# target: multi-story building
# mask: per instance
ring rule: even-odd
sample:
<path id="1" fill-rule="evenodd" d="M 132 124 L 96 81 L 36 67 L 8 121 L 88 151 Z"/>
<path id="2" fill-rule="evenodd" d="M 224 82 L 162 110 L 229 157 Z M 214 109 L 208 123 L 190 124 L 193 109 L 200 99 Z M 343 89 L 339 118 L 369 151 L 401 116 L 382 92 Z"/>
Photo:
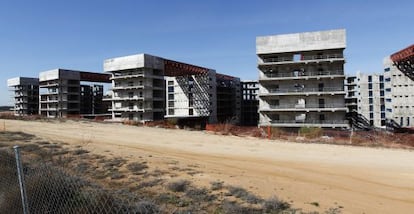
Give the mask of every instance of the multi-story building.
<path id="1" fill-rule="evenodd" d="M 216 85 L 217 115 L 217 121 L 220 123 L 224 123 L 239 124 L 241 116 L 241 90 L 240 79 L 236 77 L 231 76 L 222 74 L 216 74 Z"/>
<path id="2" fill-rule="evenodd" d="M 82 114 L 92 114 L 92 105 L 89 105 L 90 100 L 97 100 L 94 102 L 98 102 L 99 97 L 93 98 L 93 93 L 86 91 L 89 91 L 88 87 L 81 85 L 81 81 L 90 82 L 99 82 L 106 83 L 110 82 L 109 75 L 105 74 L 87 72 L 63 69 L 55 69 L 39 73 L 40 100 L 39 111 L 41 115 L 48 117 L 62 117 L 79 116 Z"/>
<path id="3" fill-rule="evenodd" d="M 241 125 L 248 126 L 256 126 L 258 125 L 259 117 L 258 111 L 259 101 L 258 99 L 259 85 L 258 81 L 254 80 L 244 80 L 242 82 L 241 80 L 242 96 L 241 115 Z"/>
<path id="4" fill-rule="evenodd" d="M 14 100 L 14 114 L 20 116 L 38 114 L 39 106 L 39 78 L 17 77 L 16 78 L 8 79 L 7 81 L 8 87 L 10 87 L 13 92 Z"/>
<path id="5" fill-rule="evenodd" d="M 112 104 L 112 118 L 115 120 L 134 120 L 142 122 L 148 121 L 159 120 L 166 118 L 175 118 L 185 122 L 208 123 L 222 122 L 223 120 L 234 119 L 237 123 L 240 116 L 240 94 L 240 79 L 226 75 L 218 74 L 212 69 L 197 66 L 145 54 L 140 54 L 129 56 L 121 57 L 105 60 L 104 65 L 104 71 L 112 74 L 112 97 L 105 100 L 111 100 Z"/>
<path id="6" fill-rule="evenodd" d="M 345 78 L 344 67 L 345 60 L 343 52 L 346 47 L 345 30 L 330 30 L 324 31 L 257 37 L 256 42 L 256 52 L 258 57 L 259 79 L 259 126 L 290 127 L 311 127 L 344 128 L 348 127 L 348 123 L 345 119 L 346 113 L 344 83 Z"/>
<path id="7" fill-rule="evenodd" d="M 357 96 L 358 108 L 357 112 L 363 116 L 368 119 L 370 125 L 376 127 L 384 127 L 386 118 L 385 113 L 385 97 L 384 76 L 381 74 L 363 74 L 358 72 L 356 77 L 357 77 L 358 92 Z"/>
<path id="8" fill-rule="evenodd" d="M 112 112 L 112 120 L 120 121 L 125 119 L 146 122 L 144 121 L 161 120 L 164 118 L 165 102 L 164 62 L 162 58 L 145 54 L 134 55 L 114 58 L 105 60 L 104 63 L 104 72 L 111 73 L 112 87 L 112 97 L 104 100 L 110 100 L 112 103 L 112 108 L 108 111 Z"/>
<path id="9" fill-rule="evenodd" d="M 387 119 L 393 120 L 401 126 L 404 127 L 414 127 L 414 81 L 407 76 L 397 68 L 391 60 L 390 57 L 386 57 L 383 62 L 384 64 L 384 73 L 385 95 L 385 115 Z"/>
<path id="10" fill-rule="evenodd" d="M 355 76 L 347 76 L 345 80 L 345 89 L 346 93 L 345 100 L 345 104 L 348 108 L 348 112 L 358 112 L 358 84 L 357 77 Z"/>

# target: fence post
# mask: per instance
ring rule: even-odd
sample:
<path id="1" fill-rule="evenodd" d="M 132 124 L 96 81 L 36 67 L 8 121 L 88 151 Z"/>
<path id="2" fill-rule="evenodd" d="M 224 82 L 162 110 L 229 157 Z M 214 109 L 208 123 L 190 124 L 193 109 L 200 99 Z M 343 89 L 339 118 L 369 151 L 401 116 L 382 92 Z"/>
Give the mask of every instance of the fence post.
<path id="1" fill-rule="evenodd" d="M 23 169 L 21 160 L 20 155 L 20 147 L 16 145 L 16 146 L 13 147 L 15 154 L 17 170 L 18 177 L 20 190 L 22 202 L 23 209 L 23 213 L 25 214 L 29 214 L 27 199 L 25 186 Z"/>

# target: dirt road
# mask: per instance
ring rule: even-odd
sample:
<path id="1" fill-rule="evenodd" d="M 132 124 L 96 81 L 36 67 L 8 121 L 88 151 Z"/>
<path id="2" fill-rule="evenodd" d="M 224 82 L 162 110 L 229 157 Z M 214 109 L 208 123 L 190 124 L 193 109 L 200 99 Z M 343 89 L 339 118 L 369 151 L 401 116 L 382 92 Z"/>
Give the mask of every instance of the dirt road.
<path id="1" fill-rule="evenodd" d="M 310 211 L 323 211 L 330 207 L 341 207 L 342 213 L 414 213 L 414 151 L 315 144 L 305 144 L 271 141 L 259 139 L 230 136 L 222 136 L 196 131 L 170 130 L 154 128 L 126 126 L 118 124 L 103 124 L 83 122 L 36 122 L 5 120 L 6 130 L 27 132 L 52 141 L 57 141 L 73 144 L 78 144 L 98 154 L 108 154 L 133 159 L 144 156 L 148 158 L 151 165 L 162 167 L 172 161 L 178 162 L 182 165 L 197 165 L 202 173 L 196 175 L 193 182 L 201 186 L 208 185 L 210 181 L 220 180 L 232 185 L 241 186 L 263 197 L 268 197 L 275 195 L 293 204 L 295 207 Z M 0 123 L 3 127 L 3 119 Z"/>

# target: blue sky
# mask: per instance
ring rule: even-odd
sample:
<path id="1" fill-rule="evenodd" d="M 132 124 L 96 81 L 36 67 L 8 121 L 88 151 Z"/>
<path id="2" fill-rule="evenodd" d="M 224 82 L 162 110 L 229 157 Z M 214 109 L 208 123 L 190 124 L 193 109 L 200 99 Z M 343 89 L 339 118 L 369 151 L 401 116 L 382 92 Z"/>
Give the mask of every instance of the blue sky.
<path id="1" fill-rule="evenodd" d="M 345 28 L 347 30 L 346 73 L 353 74 L 360 69 L 363 73 L 382 72 L 382 58 L 414 43 L 414 30 L 412 26 L 414 1 L 375 1 L 371 0 L 361 1 L 354 0 L 342 1 L 315 0 L 311 1 L 300 0 L 294 1 L 232 1 L 215 0 L 205 1 L 159 1 L 121 0 L 117 1 L 95 0 L 49 0 L 24 1 L 16 0 L 2 0 L 0 6 L 0 105 L 12 104 L 6 84 L 6 79 L 18 76 L 37 77 L 39 72 L 55 68 L 64 68 L 102 72 L 103 59 L 145 52 L 159 56 L 215 69 L 219 72 L 240 77 L 244 79 L 257 79 L 258 73 L 256 68 L 255 43 L 256 36 L 303 32 Z"/>

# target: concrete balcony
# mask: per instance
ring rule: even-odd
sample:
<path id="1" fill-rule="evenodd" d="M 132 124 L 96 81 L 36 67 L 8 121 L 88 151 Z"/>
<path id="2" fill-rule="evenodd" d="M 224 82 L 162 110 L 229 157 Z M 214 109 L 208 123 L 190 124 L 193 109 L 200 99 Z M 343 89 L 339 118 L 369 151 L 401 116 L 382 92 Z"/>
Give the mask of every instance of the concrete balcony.
<path id="1" fill-rule="evenodd" d="M 141 85 L 134 85 L 120 86 L 116 86 L 109 89 L 111 90 L 131 90 L 140 89 L 149 88 L 153 88 L 153 85 L 149 84 L 145 84 Z"/>
<path id="2" fill-rule="evenodd" d="M 151 97 L 138 96 L 135 96 L 131 97 L 119 97 L 107 98 L 103 98 L 103 101 L 135 101 L 139 100 L 150 99 Z"/>
<path id="3" fill-rule="evenodd" d="M 282 57 L 266 58 L 261 60 L 260 59 L 258 64 L 261 65 L 270 65 L 281 64 L 302 63 L 309 63 L 316 62 L 314 63 L 326 61 L 330 62 L 337 61 L 344 61 L 344 55 L 342 54 L 325 54 L 323 55 L 306 55 L 302 56 L 299 60 L 296 60 L 292 57 Z"/>
<path id="4" fill-rule="evenodd" d="M 258 110 L 261 112 L 330 112 L 343 111 L 347 111 L 347 109 L 344 105 L 332 104 L 326 104 L 322 105 L 316 104 L 312 104 L 302 105 L 298 104 L 296 105 L 270 105 L 267 107 L 263 107 Z"/>
<path id="5" fill-rule="evenodd" d="M 118 112 L 143 112 L 152 111 L 152 108 L 144 108 L 132 107 L 134 108 L 128 107 L 122 107 L 120 108 L 110 108 L 109 111 Z"/>
<path id="6" fill-rule="evenodd" d="M 261 125 L 264 126 L 268 125 L 275 127 L 293 127 L 291 128 L 298 127 L 311 127 L 332 128 L 348 128 L 350 123 L 346 120 L 273 120 L 266 124 Z"/>
<path id="7" fill-rule="evenodd" d="M 111 80 L 126 79 L 136 78 L 140 78 L 145 77 L 147 76 L 142 72 L 138 72 L 140 73 L 125 74 L 114 76 L 109 79 Z"/>
<path id="8" fill-rule="evenodd" d="M 40 84 L 39 87 L 40 88 L 57 87 L 59 86 L 59 83 L 47 83 L 45 84 Z"/>
<path id="9" fill-rule="evenodd" d="M 277 80 L 283 80 L 302 79 L 306 79 L 304 80 L 310 79 L 314 79 L 329 78 L 333 79 L 334 78 L 339 78 L 339 77 L 343 78 L 345 77 L 344 72 L 343 70 L 335 70 L 331 71 L 324 71 L 304 72 L 299 71 L 289 72 L 277 72 L 279 73 L 273 72 L 264 72 L 262 76 L 260 77 L 260 81 Z"/>
<path id="10" fill-rule="evenodd" d="M 342 87 L 326 87 L 322 88 L 292 88 L 272 89 L 268 89 L 268 93 L 261 93 L 257 94 L 261 97 L 272 96 L 295 95 L 307 95 L 305 96 L 314 95 L 318 95 L 329 94 L 333 95 L 338 94 L 346 94 L 346 93 Z"/>

